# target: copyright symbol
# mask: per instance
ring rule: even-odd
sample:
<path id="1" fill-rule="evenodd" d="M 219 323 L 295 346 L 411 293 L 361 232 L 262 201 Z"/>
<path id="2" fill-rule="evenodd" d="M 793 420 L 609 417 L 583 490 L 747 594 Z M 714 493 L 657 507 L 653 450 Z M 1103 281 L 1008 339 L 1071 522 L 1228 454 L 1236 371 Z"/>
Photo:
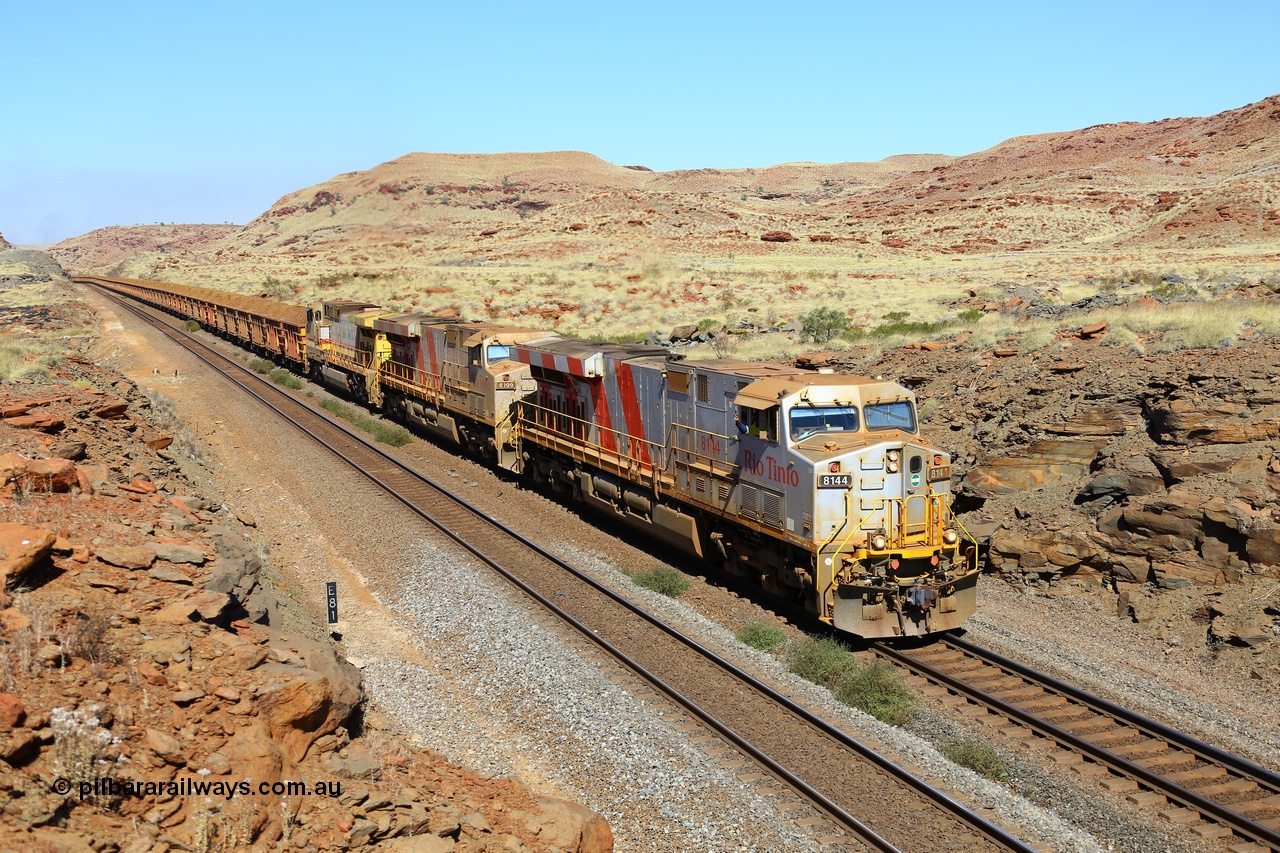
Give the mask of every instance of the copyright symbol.
<path id="1" fill-rule="evenodd" d="M 65 795 L 70 793 L 71 789 L 71 782 L 65 778 L 57 778 L 52 787 L 54 792 L 59 795 Z"/>

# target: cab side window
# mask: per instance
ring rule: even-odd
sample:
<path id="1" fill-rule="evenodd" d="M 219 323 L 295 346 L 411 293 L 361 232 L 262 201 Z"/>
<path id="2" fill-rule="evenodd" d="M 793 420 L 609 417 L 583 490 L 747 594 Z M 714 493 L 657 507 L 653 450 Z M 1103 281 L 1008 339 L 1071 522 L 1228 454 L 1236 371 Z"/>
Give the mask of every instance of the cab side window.
<path id="1" fill-rule="evenodd" d="M 737 411 L 739 416 L 739 432 L 754 437 L 758 437 L 767 441 L 777 441 L 777 432 L 776 427 L 778 408 L 774 407 L 764 410 L 747 407 L 739 407 Z"/>

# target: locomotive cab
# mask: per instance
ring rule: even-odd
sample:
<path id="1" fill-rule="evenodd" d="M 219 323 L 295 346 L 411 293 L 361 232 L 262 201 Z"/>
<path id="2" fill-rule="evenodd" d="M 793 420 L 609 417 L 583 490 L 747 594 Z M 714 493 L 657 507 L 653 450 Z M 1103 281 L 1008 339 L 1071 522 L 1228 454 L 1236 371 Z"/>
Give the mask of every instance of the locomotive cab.
<path id="1" fill-rule="evenodd" d="M 798 533 L 810 565 L 756 566 L 766 587 L 780 588 L 798 577 L 820 617 L 841 629 L 867 638 L 918 635 L 959 627 L 976 608 L 976 552 L 962 552 L 960 532 L 951 511 L 950 458 L 920 436 L 913 394 L 899 384 L 866 378 L 816 375 L 800 386 L 794 378 L 761 380 L 742 388 L 736 399 L 743 482 L 759 482 L 760 493 L 779 491 L 778 500 L 785 503 L 785 536 L 794 542 Z M 793 552 L 792 564 L 802 556 Z"/>

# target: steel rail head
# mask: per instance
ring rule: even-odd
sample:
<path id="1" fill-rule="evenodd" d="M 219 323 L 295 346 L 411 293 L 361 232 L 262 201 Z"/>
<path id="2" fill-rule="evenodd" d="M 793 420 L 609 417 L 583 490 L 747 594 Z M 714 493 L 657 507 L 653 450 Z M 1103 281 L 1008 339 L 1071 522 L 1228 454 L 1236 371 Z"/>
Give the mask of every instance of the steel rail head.
<path id="1" fill-rule="evenodd" d="M 1176 784 L 1141 766 L 1054 725 L 1012 704 L 986 693 L 882 643 L 873 645 L 876 652 L 989 708 L 1119 773 L 1163 794 L 1169 799 L 1210 818 L 1243 837 L 1280 851 L 1280 834 L 1264 825 L 1255 822 L 1218 803 Z"/>
<path id="2" fill-rule="evenodd" d="M 958 650 L 978 657 L 1022 677 L 1030 679 L 1056 693 L 1118 719 L 1152 736 L 1169 742 L 1210 762 L 1220 764 L 1280 793 L 1280 773 L 1269 770 L 1138 713 L 985 648 L 958 637 L 946 636 L 941 641 Z"/>
<path id="3" fill-rule="evenodd" d="M 399 468 L 403 473 L 437 491 L 443 497 L 486 522 L 690 648 L 887 773 L 934 802 L 987 839 L 1014 853 L 1035 853 L 1033 847 L 912 774 L 817 715 L 762 682 L 540 546 L 382 450 L 322 412 L 317 411 L 277 389 L 269 381 L 194 340 L 191 336 L 158 321 L 123 302 L 129 309 L 185 345 L 188 341 L 228 362 L 236 371 L 236 376 L 193 349 L 196 356 L 265 405 L 279 412 L 279 408 L 248 384 L 240 381 L 241 377 L 325 421 L 356 443 Z M 521 582 L 402 495 L 330 443 L 280 412 L 297 427 L 351 466 L 375 482 L 462 547 L 503 575 L 589 638 L 614 654 L 638 672 L 646 673 L 643 667 L 626 656 Z M 644 676 L 672 696 L 681 695 L 652 675 Z M 740 737 L 725 726 L 724 733 L 738 744 Z M 779 775 L 787 779 L 791 774 L 779 766 Z M 846 815 L 838 805 L 830 803 L 835 812 Z M 691 712 L 703 718 L 703 711 L 690 708 Z M 819 804 L 828 800 L 818 792 Z M 745 748 L 755 749 L 744 740 Z M 860 825 L 850 814 L 849 819 Z"/>

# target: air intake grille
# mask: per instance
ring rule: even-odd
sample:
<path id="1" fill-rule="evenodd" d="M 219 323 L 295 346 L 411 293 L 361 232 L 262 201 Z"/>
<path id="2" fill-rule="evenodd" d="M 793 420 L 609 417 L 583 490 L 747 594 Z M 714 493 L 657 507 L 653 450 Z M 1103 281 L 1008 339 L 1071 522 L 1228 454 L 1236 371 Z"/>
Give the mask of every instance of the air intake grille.
<path id="1" fill-rule="evenodd" d="M 760 501 L 760 518 L 766 524 L 779 529 L 783 527 L 782 510 L 782 495 L 767 491 L 761 491 L 759 495 Z"/>

